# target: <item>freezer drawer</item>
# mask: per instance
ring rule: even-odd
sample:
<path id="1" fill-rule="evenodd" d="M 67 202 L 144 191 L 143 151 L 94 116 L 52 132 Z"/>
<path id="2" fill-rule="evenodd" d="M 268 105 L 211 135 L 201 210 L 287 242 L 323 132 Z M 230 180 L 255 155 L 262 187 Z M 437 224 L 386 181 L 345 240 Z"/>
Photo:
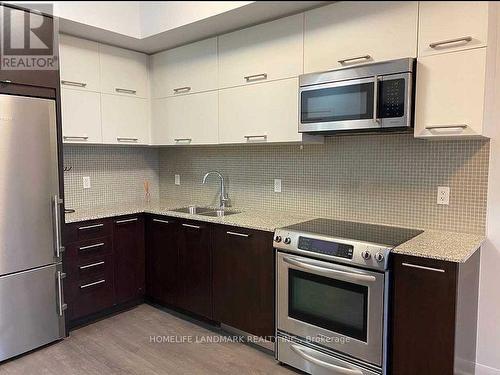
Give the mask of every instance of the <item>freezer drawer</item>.
<path id="1" fill-rule="evenodd" d="M 64 318 L 64 306 L 62 296 L 61 264 L 54 264 L 44 267 L 0 277 L 0 361 L 18 355 L 59 339 L 65 337 Z"/>

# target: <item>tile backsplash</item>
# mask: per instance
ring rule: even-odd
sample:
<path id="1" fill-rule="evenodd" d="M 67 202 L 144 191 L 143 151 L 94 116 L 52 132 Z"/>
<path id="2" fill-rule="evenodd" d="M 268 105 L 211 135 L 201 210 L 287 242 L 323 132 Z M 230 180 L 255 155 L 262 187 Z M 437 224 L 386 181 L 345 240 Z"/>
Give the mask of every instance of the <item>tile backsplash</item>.
<path id="1" fill-rule="evenodd" d="M 253 208 L 269 210 L 283 210 L 306 215 L 417 227 L 480 233 L 484 233 L 485 227 L 489 148 L 489 140 L 437 141 L 415 140 L 411 134 L 374 134 L 368 135 L 350 135 L 327 138 L 323 145 L 254 145 L 152 148 L 141 147 L 89 146 L 64 145 L 64 166 L 73 168 L 65 174 L 66 208 L 88 207 L 142 200 L 144 196 L 143 181 L 149 181 L 152 199 L 167 197 L 200 204 L 218 205 L 219 180 L 212 175 L 204 186 L 201 179 L 207 171 L 218 170 L 226 177 L 229 196 L 235 209 Z M 450 186 L 450 206 L 437 205 L 437 186 Z M 273 190 L 275 177 L 282 180 L 282 192 L 276 194 Z M 83 176 L 90 176 L 92 188 L 83 189 Z M 174 174 L 180 174 L 181 185 L 174 185 Z"/>
<path id="2" fill-rule="evenodd" d="M 489 148 L 489 140 L 439 141 L 415 140 L 411 134 L 374 134 L 368 135 L 343 136 L 327 138 L 323 145 L 260 145 L 166 148 L 160 149 L 159 171 L 160 175 L 160 197 L 173 196 L 199 204 L 218 204 L 219 181 L 212 175 L 206 185 L 202 185 L 202 177 L 208 170 L 218 170 L 226 177 L 229 196 L 234 207 L 273 210 L 285 210 L 296 213 L 348 220 L 355 220 L 405 226 L 483 233 L 485 228 Z M 437 205 L 437 186 L 450 186 L 450 206 Z M 275 193 L 273 189 L 275 177 L 282 179 L 282 193 Z M 181 185 L 174 185 L 174 173 L 181 176 Z"/>
<path id="3" fill-rule="evenodd" d="M 79 208 L 134 201 L 144 199 L 144 181 L 149 181 L 151 198 L 158 199 L 159 187 L 159 167 L 158 162 L 159 158 L 158 149 L 145 147 L 95 146 L 81 145 L 72 145 L 64 144 L 64 167 L 72 169 L 64 173 L 65 191 L 65 208 Z M 83 177 L 90 177 L 91 188 L 83 189 Z"/>

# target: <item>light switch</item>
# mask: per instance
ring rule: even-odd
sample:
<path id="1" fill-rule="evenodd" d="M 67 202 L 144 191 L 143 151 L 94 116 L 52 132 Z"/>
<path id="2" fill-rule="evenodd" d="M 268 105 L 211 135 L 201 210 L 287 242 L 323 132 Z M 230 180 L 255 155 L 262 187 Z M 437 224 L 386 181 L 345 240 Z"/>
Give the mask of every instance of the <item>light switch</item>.
<path id="1" fill-rule="evenodd" d="M 282 191 L 282 180 L 280 179 L 274 179 L 274 192 L 279 193 L 283 192 Z"/>
<path id="2" fill-rule="evenodd" d="M 180 180 L 180 176 L 179 174 L 175 174 L 174 177 L 174 181 L 175 185 L 179 185 L 181 184 Z"/>

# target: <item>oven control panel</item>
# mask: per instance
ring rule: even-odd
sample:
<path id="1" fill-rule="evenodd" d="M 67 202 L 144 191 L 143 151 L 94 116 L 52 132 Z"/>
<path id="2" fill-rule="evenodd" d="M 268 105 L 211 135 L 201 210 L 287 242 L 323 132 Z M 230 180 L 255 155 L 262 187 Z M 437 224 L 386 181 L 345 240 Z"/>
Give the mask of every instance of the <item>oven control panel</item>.
<path id="1" fill-rule="evenodd" d="M 306 237 L 300 236 L 298 239 L 298 249 L 326 255 L 344 258 L 349 259 L 353 259 L 354 246 L 336 242 L 335 242 Z"/>

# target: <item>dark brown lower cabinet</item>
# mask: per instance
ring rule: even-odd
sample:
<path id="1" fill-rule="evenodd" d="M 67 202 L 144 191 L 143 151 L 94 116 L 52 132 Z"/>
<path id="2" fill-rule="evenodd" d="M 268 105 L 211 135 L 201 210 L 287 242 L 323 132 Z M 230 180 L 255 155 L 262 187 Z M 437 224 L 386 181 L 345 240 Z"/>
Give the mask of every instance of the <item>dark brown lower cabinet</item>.
<path id="1" fill-rule="evenodd" d="M 452 375 L 456 373 L 469 373 L 467 368 L 474 365 L 476 348 L 476 331 L 479 273 L 479 251 L 466 262 L 462 264 L 397 254 L 393 255 L 393 271 L 391 327 L 392 331 L 390 373 L 394 375 Z"/>
<path id="2" fill-rule="evenodd" d="M 179 254 L 179 278 L 181 286 L 181 292 L 178 299 L 177 306 L 185 310 L 212 320 L 212 286 L 211 282 L 212 278 L 211 271 L 211 227 L 208 223 L 183 220 L 179 222 L 178 240 Z"/>
<path id="3" fill-rule="evenodd" d="M 170 305 L 177 305 L 180 299 L 181 285 L 180 280 L 181 274 L 179 268 L 178 227 L 177 220 L 169 217 L 156 216 L 152 217 L 148 217 L 146 223 L 146 257 L 147 261 L 146 284 L 146 294 L 157 302 Z"/>
<path id="4" fill-rule="evenodd" d="M 214 230 L 213 273 L 214 320 L 254 335 L 261 336 L 274 336 L 274 264 L 273 237 L 272 233 L 258 231 L 226 226 L 215 226 Z"/>
<path id="5" fill-rule="evenodd" d="M 113 241 L 114 263 L 115 285 L 115 296 L 117 304 L 131 301 L 142 297 L 145 292 L 145 262 L 144 239 L 144 221 L 142 216 L 127 216 L 125 217 L 118 217 L 113 219 Z"/>

